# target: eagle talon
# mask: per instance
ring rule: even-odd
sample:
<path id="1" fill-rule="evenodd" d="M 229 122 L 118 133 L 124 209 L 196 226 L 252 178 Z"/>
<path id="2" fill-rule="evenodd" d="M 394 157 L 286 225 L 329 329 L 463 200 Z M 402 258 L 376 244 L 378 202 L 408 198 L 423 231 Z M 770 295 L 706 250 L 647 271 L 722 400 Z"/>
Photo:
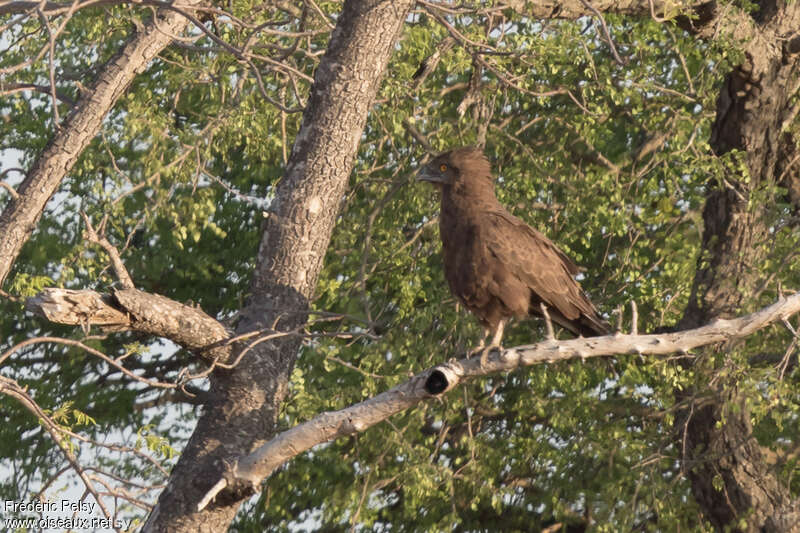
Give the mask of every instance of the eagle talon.
<path id="1" fill-rule="evenodd" d="M 480 369 L 486 369 L 488 365 L 488 357 L 493 348 L 502 351 L 502 347 L 499 345 L 492 345 L 483 349 L 481 353 L 480 360 Z"/>
<path id="2" fill-rule="evenodd" d="M 498 324 L 494 327 L 494 331 L 488 328 L 484 328 L 484 336 L 481 340 L 478 346 L 469 352 L 469 359 L 480 353 L 480 368 L 483 369 L 487 368 L 489 355 L 492 350 L 495 349 L 502 351 L 501 341 L 505 325 L 505 320 L 500 320 Z M 487 346 L 487 340 L 490 335 L 492 335 L 491 341 Z"/>
<path id="3" fill-rule="evenodd" d="M 468 358 L 472 358 L 480 354 L 480 369 L 486 369 L 488 365 L 488 361 L 489 355 L 492 350 L 496 350 L 503 351 L 502 345 L 494 343 L 487 346 L 486 347 L 485 342 L 481 342 L 479 346 L 468 352 Z"/>

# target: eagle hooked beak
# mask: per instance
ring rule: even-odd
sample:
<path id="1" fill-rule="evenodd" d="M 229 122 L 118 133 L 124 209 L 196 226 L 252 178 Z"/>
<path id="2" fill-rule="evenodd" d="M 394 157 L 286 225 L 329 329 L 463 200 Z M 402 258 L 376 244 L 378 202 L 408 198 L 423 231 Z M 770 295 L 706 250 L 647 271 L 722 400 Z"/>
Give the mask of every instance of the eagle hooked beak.
<path id="1" fill-rule="evenodd" d="M 424 181 L 437 184 L 446 184 L 448 181 L 446 177 L 440 173 L 435 171 L 431 170 L 428 165 L 425 165 L 417 172 L 416 177 L 416 181 Z"/>

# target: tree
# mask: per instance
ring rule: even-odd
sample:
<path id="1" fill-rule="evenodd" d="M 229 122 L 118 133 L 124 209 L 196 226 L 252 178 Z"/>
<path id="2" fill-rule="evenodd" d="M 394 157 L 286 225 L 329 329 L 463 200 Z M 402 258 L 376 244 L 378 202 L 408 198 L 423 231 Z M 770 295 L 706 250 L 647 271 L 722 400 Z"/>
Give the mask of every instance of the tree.
<path id="1" fill-rule="evenodd" d="M 109 516 L 148 516 L 145 531 L 284 530 L 309 520 L 317 528 L 408 529 L 731 529 L 792 531 L 800 521 L 795 474 L 798 409 L 795 329 L 782 293 L 798 283 L 796 142 L 797 8 L 794 4 L 724 5 L 713 2 L 675 7 L 662 3 L 469 6 L 422 2 L 170 4 L 160 2 L 48 4 L 13 1 L 0 6 L 7 51 L 1 60 L 3 149 L 19 149 L 26 176 L 18 186 L 8 180 L 0 225 L 0 281 L 4 280 L 2 376 L 3 455 L 14 476 L 1 488 L 8 499 L 27 499 L 55 484 L 67 464 L 98 502 L 121 497 L 129 507 L 102 509 Z M 303 455 L 284 452 L 282 469 L 237 479 L 254 449 L 295 442 L 287 429 L 324 412 L 359 403 L 472 346 L 480 329 L 450 299 L 440 270 L 433 198 L 409 179 L 425 152 L 476 142 L 485 145 L 499 175 L 498 196 L 514 213 L 543 230 L 587 269 L 582 282 L 605 313 L 616 312 L 629 335 L 592 348 L 546 339 L 576 360 L 498 375 L 456 362 L 439 368 L 451 392 L 424 390 L 435 374 L 423 373 L 407 385 L 421 395 L 399 412 L 372 412 L 370 425 L 355 417 L 325 436 L 348 435 Z M 699 326 L 761 309 L 778 299 L 765 329 L 740 336 L 722 321 L 704 342 L 692 344 Z M 543 325 L 528 320 L 511 328 L 504 341 L 508 347 L 545 336 Z M 114 430 L 138 435 L 123 447 L 103 447 Z M 637 341 L 675 342 L 672 358 Z M 234 516 L 269 473 L 259 500 Z M 494 354 L 497 369 L 526 351 Z M 610 356 L 628 345 L 642 357 Z M 44 320 L 23 313 L 24 298 Z"/>

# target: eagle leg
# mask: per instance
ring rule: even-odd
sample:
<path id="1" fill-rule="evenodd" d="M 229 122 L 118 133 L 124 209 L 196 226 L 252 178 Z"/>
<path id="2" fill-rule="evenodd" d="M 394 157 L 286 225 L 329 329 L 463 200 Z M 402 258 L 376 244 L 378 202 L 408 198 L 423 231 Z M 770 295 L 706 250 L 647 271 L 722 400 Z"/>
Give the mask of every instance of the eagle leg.
<path id="1" fill-rule="evenodd" d="M 488 328 L 484 328 L 484 336 L 478 346 L 470 352 L 470 357 L 480 352 L 480 367 L 485 368 L 488 361 L 488 356 L 491 350 L 494 349 L 502 350 L 501 342 L 507 320 L 500 320 L 493 332 Z M 491 333 L 492 337 L 491 343 L 487 346 L 486 340 Z"/>
<path id="2" fill-rule="evenodd" d="M 484 334 L 479 343 L 476 347 L 471 350 L 467 351 L 468 358 L 472 358 L 474 356 L 478 353 L 483 351 L 483 350 L 486 345 L 486 340 L 489 335 L 491 330 L 487 328 L 484 328 Z"/>
<path id="3" fill-rule="evenodd" d="M 546 325 L 547 331 L 547 340 L 554 341 L 555 337 L 554 330 L 550 316 L 547 310 L 547 306 L 542 302 L 540 305 L 540 309 Z"/>

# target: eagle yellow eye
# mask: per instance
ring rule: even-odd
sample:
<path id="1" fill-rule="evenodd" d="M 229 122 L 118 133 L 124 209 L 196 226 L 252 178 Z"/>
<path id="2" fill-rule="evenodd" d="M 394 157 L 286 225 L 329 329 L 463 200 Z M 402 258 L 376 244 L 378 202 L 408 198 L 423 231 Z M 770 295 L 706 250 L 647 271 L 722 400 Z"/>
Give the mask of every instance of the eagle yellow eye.
<path id="1" fill-rule="evenodd" d="M 440 167 L 439 166 L 441 172 L 443 172 L 447 170 L 448 168 L 449 167 L 445 164 L 441 164 Z"/>

